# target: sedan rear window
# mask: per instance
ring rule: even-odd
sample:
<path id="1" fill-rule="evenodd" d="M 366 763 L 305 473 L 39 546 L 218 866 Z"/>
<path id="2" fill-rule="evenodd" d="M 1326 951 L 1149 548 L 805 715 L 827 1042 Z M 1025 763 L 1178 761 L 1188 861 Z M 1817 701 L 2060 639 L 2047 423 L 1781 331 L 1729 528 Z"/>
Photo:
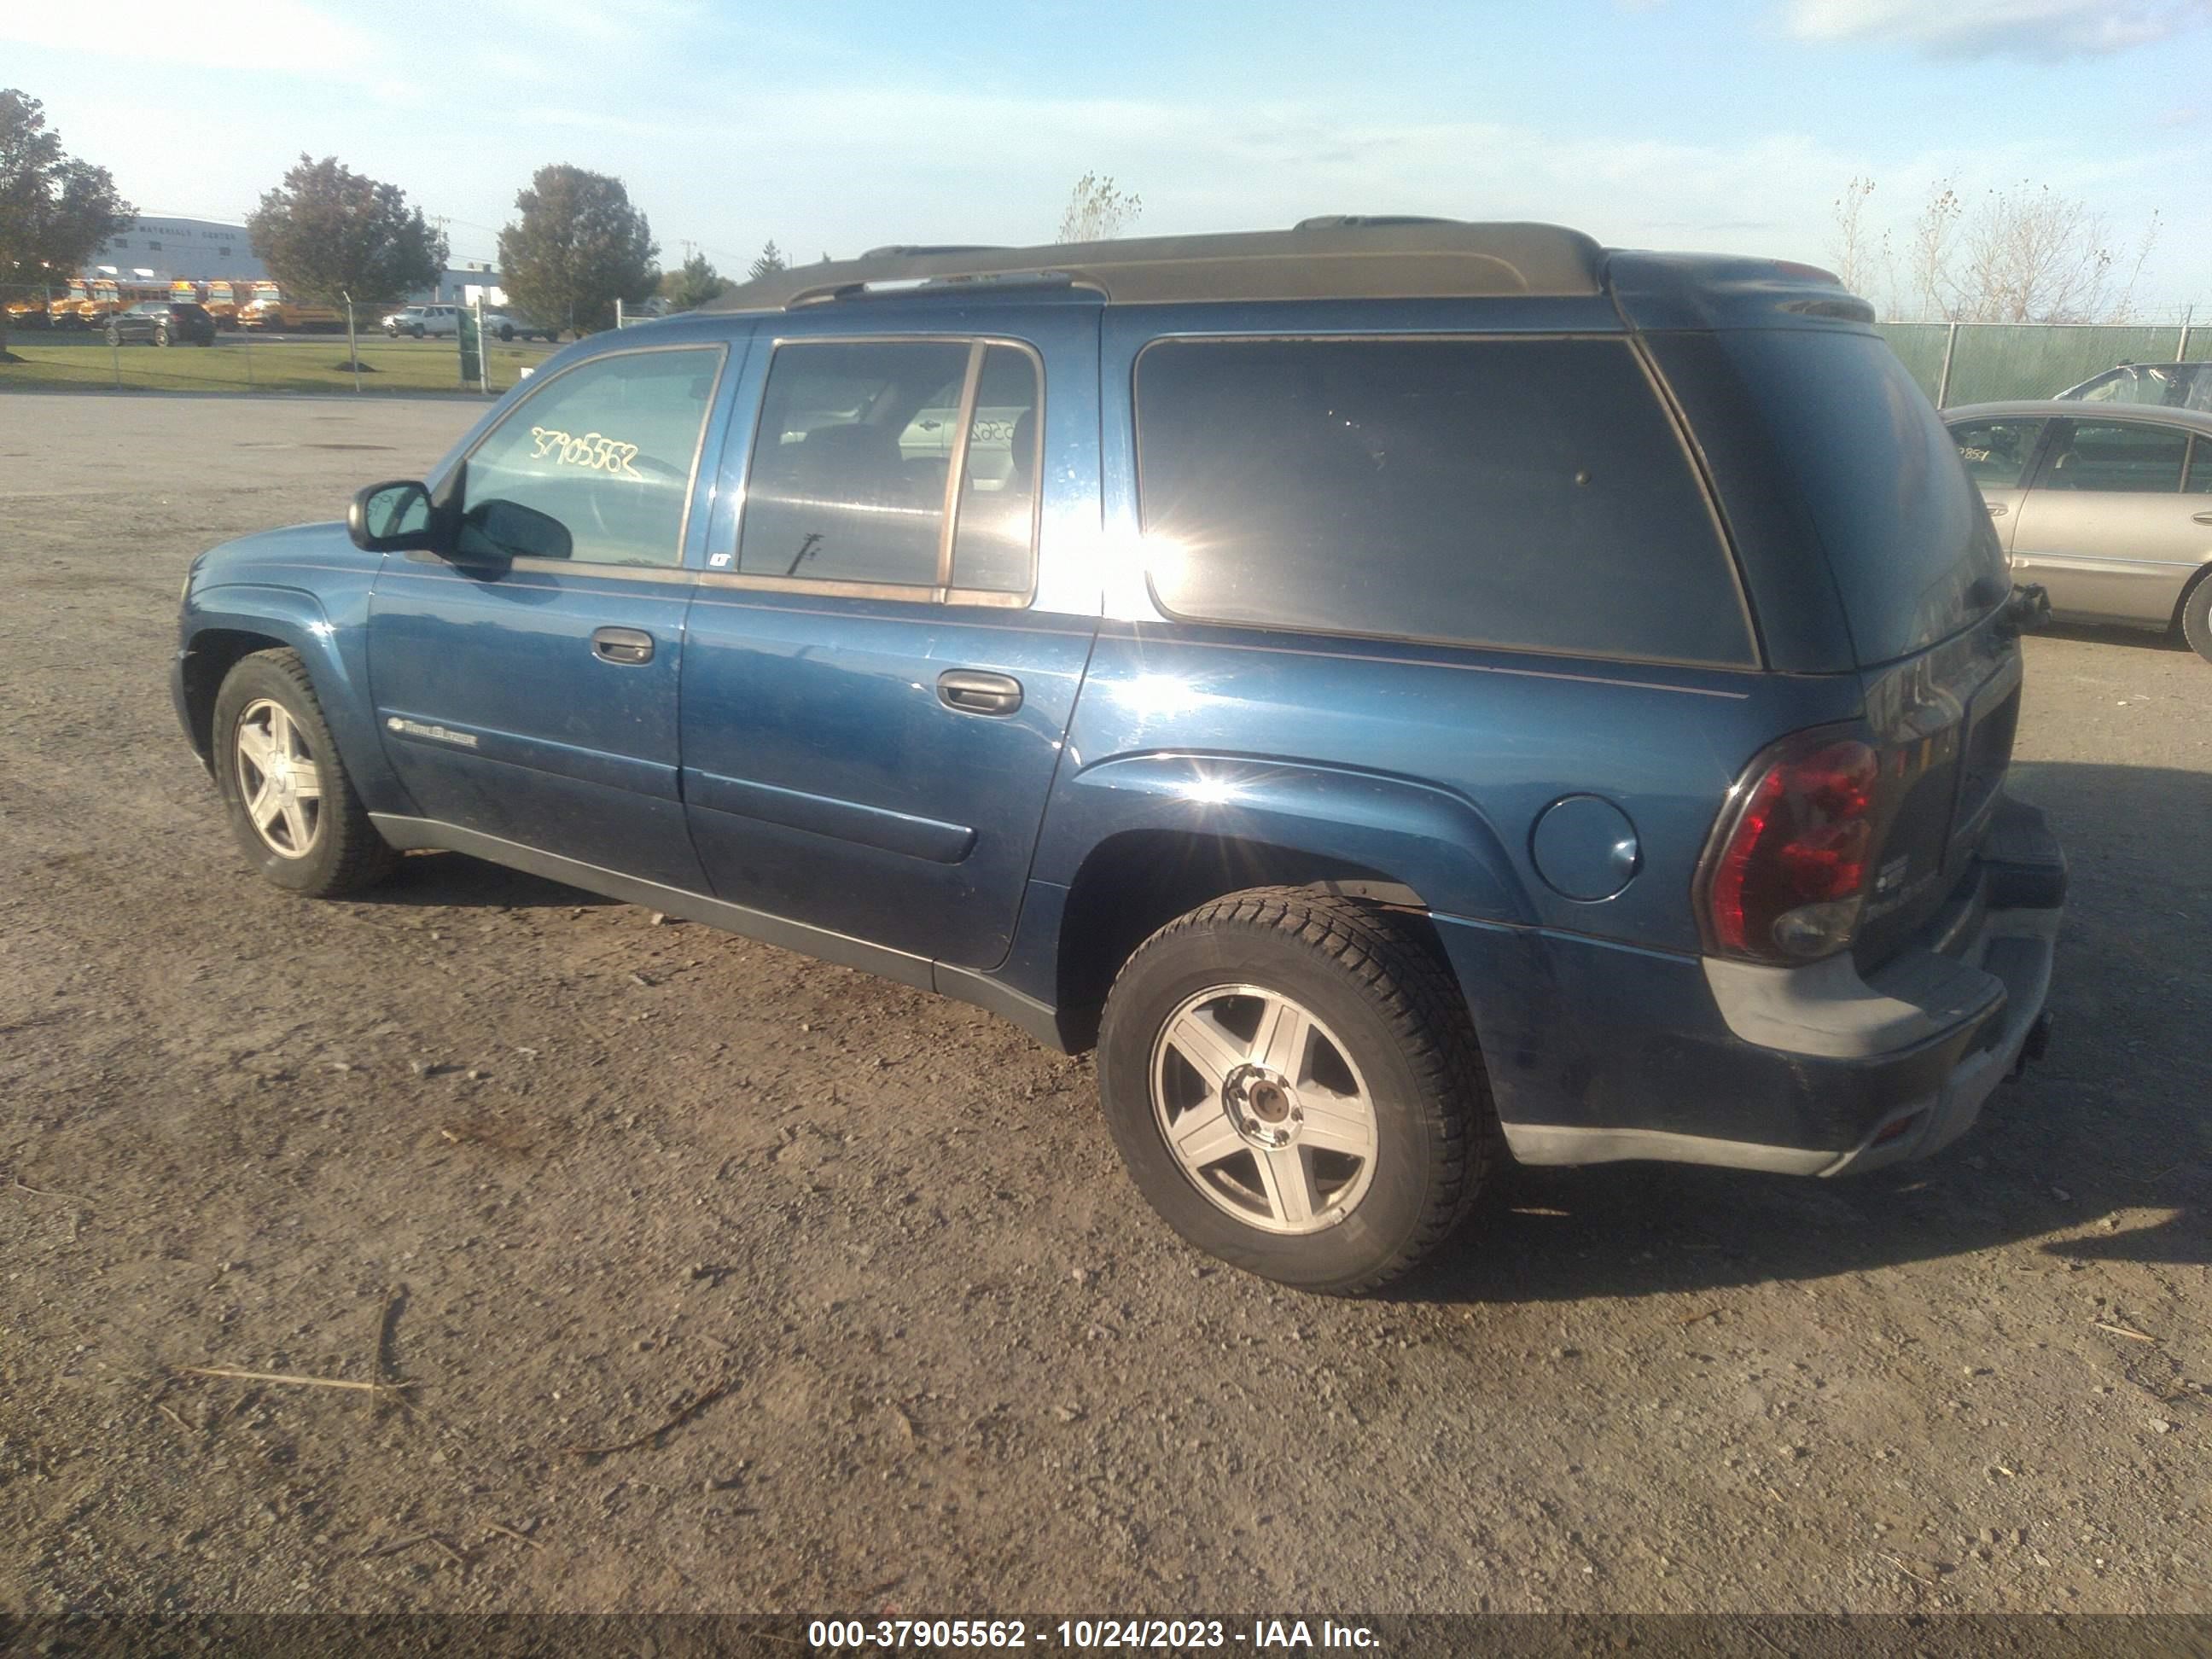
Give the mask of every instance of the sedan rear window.
<path id="1" fill-rule="evenodd" d="M 1157 602 L 1177 617 L 1265 628 L 1408 638 L 1613 657 L 1749 665 L 1756 656 L 1730 559 L 1679 436 L 1628 342 L 1615 338 L 1478 338 L 1163 340 L 1144 350 L 1137 371 L 1139 490 L 1149 574 Z"/>

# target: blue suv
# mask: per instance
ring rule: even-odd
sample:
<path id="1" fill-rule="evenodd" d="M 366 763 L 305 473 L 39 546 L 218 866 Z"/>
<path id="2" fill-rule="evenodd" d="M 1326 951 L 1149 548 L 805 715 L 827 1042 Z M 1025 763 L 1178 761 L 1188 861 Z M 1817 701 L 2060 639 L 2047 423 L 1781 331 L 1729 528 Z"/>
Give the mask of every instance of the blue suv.
<path id="1" fill-rule="evenodd" d="M 1999 1080 L 2039 1051 L 2066 866 L 2039 812 L 2005 793 L 2033 594 L 2019 592 L 1943 425 L 1851 298 L 1826 272 L 1765 260 L 1622 252 L 1547 225 L 1335 218 L 1282 231 L 1029 249 L 898 248 L 770 276 L 703 311 L 577 343 L 501 400 L 429 477 L 362 489 L 348 520 L 243 538 L 198 559 L 185 591 L 174 699 L 250 861 L 280 888 L 318 896 L 360 889 L 411 848 L 453 849 L 968 1000 L 1070 1052 L 1096 1046 L 1105 1120 L 1139 1188 L 1187 1240 L 1242 1268 L 1317 1292 L 1375 1289 L 1437 1247 L 1505 1165 L 1656 1158 L 1826 1176 L 1929 1153 L 1965 1131 Z"/>

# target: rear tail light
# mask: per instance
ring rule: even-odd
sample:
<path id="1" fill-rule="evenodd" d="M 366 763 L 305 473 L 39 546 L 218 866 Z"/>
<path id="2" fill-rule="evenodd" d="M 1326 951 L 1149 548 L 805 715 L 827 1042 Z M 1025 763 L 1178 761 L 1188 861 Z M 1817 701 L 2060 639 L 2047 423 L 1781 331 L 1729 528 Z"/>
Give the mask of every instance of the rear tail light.
<path id="1" fill-rule="evenodd" d="M 1724 810 L 1700 872 L 1699 906 L 1709 948 L 1719 955 L 1771 963 L 1800 964 L 1848 948 L 1855 935 L 1872 872 L 1881 768 L 1876 750 L 1864 741 L 1829 732 L 1802 735 L 1762 755 L 1747 771 Z"/>

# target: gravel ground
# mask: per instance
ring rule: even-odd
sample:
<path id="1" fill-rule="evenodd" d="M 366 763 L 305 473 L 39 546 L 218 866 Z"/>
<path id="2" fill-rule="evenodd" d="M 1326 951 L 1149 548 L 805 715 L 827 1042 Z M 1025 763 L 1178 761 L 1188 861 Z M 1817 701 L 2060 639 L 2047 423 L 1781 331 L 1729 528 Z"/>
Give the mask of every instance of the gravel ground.
<path id="1" fill-rule="evenodd" d="M 1392 1300 L 1308 1300 L 1205 1264 L 1135 1204 L 1093 1105 L 1091 1071 L 963 1006 L 448 855 L 421 855 L 368 902 L 307 903 L 248 878 L 167 703 L 174 595 L 188 558 L 221 538 L 338 511 L 356 483 L 422 468 L 474 413 L 447 403 L 0 398 L 0 1613 L 84 1610 L 2206 1610 L 2208 1571 L 2208 925 L 2212 906 L 2212 667 L 2159 640 L 2073 632 L 2035 638 L 2014 788 L 2049 809 L 2075 862 L 2051 1054 L 1937 1160 L 1835 1185 L 1662 1167 L 1525 1173 L 1433 1270 Z M 196 1365 L 411 1385 L 384 1395 L 188 1376 Z"/>

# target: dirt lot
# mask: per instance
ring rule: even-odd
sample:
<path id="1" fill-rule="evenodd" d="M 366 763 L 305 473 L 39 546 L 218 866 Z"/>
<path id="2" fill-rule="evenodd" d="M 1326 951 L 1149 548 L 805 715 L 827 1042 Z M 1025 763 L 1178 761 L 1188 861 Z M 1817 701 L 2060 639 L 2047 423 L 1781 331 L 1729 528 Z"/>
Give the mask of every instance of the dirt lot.
<path id="1" fill-rule="evenodd" d="M 1093 1107 L 1091 1071 L 965 1007 L 447 855 L 419 856 L 371 902 L 304 903 L 249 879 L 173 723 L 164 688 L 177 584 L 191 554 L 239 532 L 337 513 L 355 483 L 419 470 L 470 418 L 450 404 L 246 403 L 15 396 L 0 412 L 0 1613 L 86 1609 L 2207 1609 L 2211 1015 L 2212 668 L 2162 641 L 2078 634 L 2035 639 L 2015 788 L 2050 809 L 2075 866 L 2051 1055 L 1939 1160 L 1838 1185 L 1668 1168 L 1534 1173 L 1401 1299 L 1352 1305 L 1304 1299 L 1203 1264 L 1135 1204 Z M 405 1399 L 181 1375 L 191 1365 L 410 1382 Z"/>

